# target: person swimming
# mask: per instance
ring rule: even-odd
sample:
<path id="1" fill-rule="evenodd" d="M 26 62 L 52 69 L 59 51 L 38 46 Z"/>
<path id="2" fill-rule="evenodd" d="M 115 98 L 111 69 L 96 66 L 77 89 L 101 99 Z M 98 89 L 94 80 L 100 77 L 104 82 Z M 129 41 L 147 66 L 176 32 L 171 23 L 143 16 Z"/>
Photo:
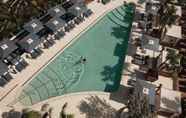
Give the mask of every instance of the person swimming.
<path id="1" fill-rule="evenodd" d="M 88 60 L 84 57 L 82 55 L 80 58 L 75 64 L 76 65 L 81 63 L 82 64 L 86 64 L 84 63 Z"/>
<path id="2" fill-rule="evenodd" d="M 84 57 L 81 61 L 82 64 L 83 62 L 83 64 L 88 60 L 85 58 Z"/>
<path id="3" fill-rule="evenodd" d="M 80 58 L 80 62 L 84 64 L 87 60 L 85 57 L 81 56 Z"/>

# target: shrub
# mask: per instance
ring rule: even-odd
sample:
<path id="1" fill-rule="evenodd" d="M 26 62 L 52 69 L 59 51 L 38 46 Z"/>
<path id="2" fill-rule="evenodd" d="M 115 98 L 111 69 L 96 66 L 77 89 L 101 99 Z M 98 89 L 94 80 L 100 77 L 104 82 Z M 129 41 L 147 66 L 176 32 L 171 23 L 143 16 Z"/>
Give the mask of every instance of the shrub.
<path id="1" fill-rule="evenodd" d="M 69 114 L 68 113 L 67 118 L 75 118 L 74 115 L 75 114 Z"/>
<path id="2" fill-rule="evenodd" d="M 30 111 L 28 112 L 27 112 L 23 114 L 23 118 L 42 118 L 40 113 L 36 111 Z"/>

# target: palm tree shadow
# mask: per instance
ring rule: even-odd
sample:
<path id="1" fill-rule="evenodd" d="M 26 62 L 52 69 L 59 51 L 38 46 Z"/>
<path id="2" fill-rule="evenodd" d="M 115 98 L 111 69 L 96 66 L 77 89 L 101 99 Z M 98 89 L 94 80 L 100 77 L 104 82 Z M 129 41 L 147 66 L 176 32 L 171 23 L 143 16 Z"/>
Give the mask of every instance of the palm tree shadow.
<path id="1" fill-rule="evenodd" d="M 105 99 L 101 99 L 97 96 L 89 96 L 91 97 L 87 97 L 86 100 L 82 100 L 78 107 L 79 107 L 80 112 L 86 115 L 86 118 L 116 118 L 116 109 L 115 109 L 108 103 L 107 102 Z"/>
<path id="2" fill-rule="evenodd" d="M 135 53 L 136 55 L 137 47 L 133 44 L 129 43 L 127 51 L 127 55 L 129 56 L 133 56 Z"/>
<path id="3" fill-rule="evenodd" d="M 116 62 L 111 65 L 107 65 L 103 67 L 103 71 L 101 73 L 104 77 L 101 79 L 104 81 L 106 81 L 105 91 L 107 92 L 111 92 L 116 91 L 119 87 L 120 82 L 121 78 L 122 72 L 123 67 L 126 53 L 127 52 L 128 44 L 130 36 L 131 26 L 132 28 L 132 23 L 134 16 L 133 14 L 129 13 L 124 9 L 123 9 L 127 15 L 122 16 L 123 21 L 121 21 L 121 12 L 120 14 L 116 14 L 112 13 L 112 15 L 108 15 L 108 19 L 111 24 L 115 24 L 114 25 L 112 28 L 111 36 L 116 38 L 113 38 L 117 40 L 117 43 L 114 50 L 113 56 L 114 58 L 117 57 L 118 59 Z M 116 16 L 119 15 L 120 17 Z M 122 7 L 121 8 L 122 10 Z"/>
<path id="4" fill-rule="evenodd" d="M 17 111 L 16 111 L 13 109 L 8 112 L 3 112 L 1 117 L 4 118 L 21 118 L 21 112 Z"/>
<path id="5" fill-rule="evenodd" d="M 127 39 L 127 36 L 128 36 L 128 32 L 125 27 L 119 26 L 118 27 L 114 27 L 112 28 L 113 32 L 111 33 L 113 37 L 113 36 L 116 37 L 117 39 L 120 39 L 121 41 L 124 41 L 125 39 Z M 121 39 L 122 39 L 122 40 Z"/>
<path id="6" fill-rule="evenodd" d="M 111 66 L 112 65 L 107 65 L 104 67 L 102 72 L 100 73 L 103 75 L 104 75 L 103 81 L 107 81 L 107 84 L 105 88 L 105 91 L 109 92 L 117 90 L 119 86 L 118 86 L 120 82 L 121 78 L 123 65 L 126 52 L 127 52 L 127 47 L 129 36 L 129 31 L 125 30 L 127 29 L 120 26 L 116 27 L 111 28 L 113 29 L 112 35 L 118 39 L 119 41 L 116 46 L 114 52 L 113 56 L 118 57 L 118 60 L 116 64 Z"/>

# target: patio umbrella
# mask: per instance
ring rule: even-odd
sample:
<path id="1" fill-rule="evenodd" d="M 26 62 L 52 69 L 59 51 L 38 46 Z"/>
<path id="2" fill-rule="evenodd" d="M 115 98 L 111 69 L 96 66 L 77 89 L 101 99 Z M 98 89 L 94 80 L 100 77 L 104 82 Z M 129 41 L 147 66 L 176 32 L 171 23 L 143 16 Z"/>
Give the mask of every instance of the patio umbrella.
<path id="1" fill-rule="evenodd" d="M 43 29 L 44 28 L 41 22 L 37 19 L 34 19 L 24 25 L 23 28 L 27 31 L 31 33 L 36 33 Z"/>
<path id="2" fill-rule="evenodd" d="M 64 15 L 66 12 L 64 8 L 63 8 L 59 5 L 57 6 L 52 8 L 48 10 L 48 14 L 49 14 L 53 17 Z"/>
<path id="3" fill-rule="evenodd" d="M 2 41 L 0 44 L 0 59 L 3 59 L 9 56 L 9 54 L 10 54 L 18 48 L 14 43 L 13 41 L 7 40 L 6 41 Z"/>
<path id="4" fill-rule="evenodd" d="M 87 11 L 87 7 L 84 5 L 82 5 L 77 3 L 77 4 L 74 5 L 68 9 L 68 12 L 78 17 L 82 15 L 83 13 Z"/>
<path id="5" fill-rule="evenodd" d="M 46 23 L 45 25 L 54 32 L 55 32 L 61 29 L 61 28 L 65 27 L 66 23 L 66 22 L 58 17 L 55 17 L 53 18 Z"/>
<path id="6" fill-rule="evenodd" d="M 19 45 L 19 46 L 27 52 L 29 52 L 33 50 L 35 48 L 40 44 L 40 40 L 38 36 L 35 34 L 30 34 L 28 35 L 16 43 Z"/>

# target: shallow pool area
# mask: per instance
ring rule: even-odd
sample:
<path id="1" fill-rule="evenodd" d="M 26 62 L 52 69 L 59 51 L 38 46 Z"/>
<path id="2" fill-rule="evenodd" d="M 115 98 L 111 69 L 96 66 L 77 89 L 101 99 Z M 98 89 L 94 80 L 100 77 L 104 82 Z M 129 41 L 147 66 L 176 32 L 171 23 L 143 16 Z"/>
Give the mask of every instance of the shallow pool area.
<path id="1" fill-rule="evenodd" d="M 93 26 L 84 33 L 72 44 L 67 48 L 58 56 L 51 62 L 40 72 L 36 75 L 32 81 L 26 85 L 17 99 L 20 102 L 24 105 L 31 105 L 50 98 L 53 97 L 71 93 L 89 91 L 98 91 L 113 92 L 117 90 L 120 84 L 122 68 L 123 68 L 124 61 L 128 44 L 128 40 L 130 36 L 131 29 L 134 15 L 134 8 L 130 5 L 123 5 L 113 10 L 107 14 Z M 82 58 L 86 59 L 86 61 L 82 62 Z"/>

